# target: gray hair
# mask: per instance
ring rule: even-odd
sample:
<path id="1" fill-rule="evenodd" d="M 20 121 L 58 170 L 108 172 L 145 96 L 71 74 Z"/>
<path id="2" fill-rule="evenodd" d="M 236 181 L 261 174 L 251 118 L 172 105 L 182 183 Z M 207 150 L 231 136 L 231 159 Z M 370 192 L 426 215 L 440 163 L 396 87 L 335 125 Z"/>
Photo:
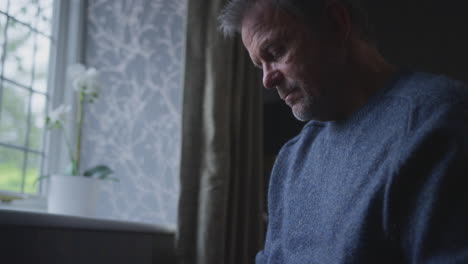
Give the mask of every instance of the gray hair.
<path id="1" fill-rule="evenodd" d="M 221 29 L 225 36 L 232 36 L 240 32 L 242 20 L 246 14 L 253 6 L 261 1 L 269 4 L 276 9 L 283 10 L 301 18 L 307 21 L 311 21 L 318 16 L 326 0 L 231 0 L 226 5 L 218 18 L 220 31 Z M 338 0 L 346 5 L 351 15 L 352 22 L 361 29 L 363 37 L 369 40 L 372 40 L 372 29 L 368 20 L 368 16 L 363 3 L 363 0 Z"/>

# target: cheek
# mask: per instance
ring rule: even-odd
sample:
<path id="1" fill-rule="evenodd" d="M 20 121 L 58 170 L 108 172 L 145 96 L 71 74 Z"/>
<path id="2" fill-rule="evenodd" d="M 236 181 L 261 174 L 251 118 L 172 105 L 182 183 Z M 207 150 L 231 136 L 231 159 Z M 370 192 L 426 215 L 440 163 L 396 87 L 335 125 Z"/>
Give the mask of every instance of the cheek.
<path id="1" fill-rule="evenodd" d="M 329 60 L 331 59 L 328 54 L 324 54 L 318 49 L 310 49 L 305 52 L 296 52 L 286 56 L 281 66 L 281 70 L 284 76 L 288 81 L 293 82 L 306 87 L 321 87 L 326 80 L 333 77 L 330 76 L 331 70 L 331 64 Z"/>
<path id="2" fill-rule="evenodd" d="M 285 61 L 283 64 L 282 71 L 286 78 L 291 80 L 294 81 L 304 80 L 304 78 L 308 73 L 307 65 L 299 57 L 289 56 Z"/>
<path id="3" fill-rule="evenodd" d="M 298 52 L 290 56 L 287 60 L 291 74 L 295 76 L 293 77 L 302 80 L 306 80 L 310 78 L 308 77 L 313 77 L 320 73 L 322 66 L 323 62 L 321 57 L 319 53 L 314 53 L 314 50 L 311 49 L 306 52 Z"/>

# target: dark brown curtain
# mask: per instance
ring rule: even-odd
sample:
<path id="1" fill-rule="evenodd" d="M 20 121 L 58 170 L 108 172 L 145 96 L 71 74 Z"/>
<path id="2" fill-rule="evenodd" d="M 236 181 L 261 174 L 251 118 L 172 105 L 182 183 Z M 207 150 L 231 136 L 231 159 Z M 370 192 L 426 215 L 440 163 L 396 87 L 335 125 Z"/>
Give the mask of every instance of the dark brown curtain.
<path id="1" fill-rule="evenodd" d="M 181 194 L 179 204 L 178 230 L 176 244 L 181 263 L 188 264 L 235 264 L 254 263 L 255 254 L 263 246 L 264 232 L 262 213 L 264 192 L 263 187 L 263 168 L 262 95 L 260 75 L 253 67 L 239 37 L 226 40 L 218 30 L 216 19 L 226 0 L 191 1 L 188 5 L 188 16 L 186 50 L 186 60 L 184 97 L 181 168 Z"/>

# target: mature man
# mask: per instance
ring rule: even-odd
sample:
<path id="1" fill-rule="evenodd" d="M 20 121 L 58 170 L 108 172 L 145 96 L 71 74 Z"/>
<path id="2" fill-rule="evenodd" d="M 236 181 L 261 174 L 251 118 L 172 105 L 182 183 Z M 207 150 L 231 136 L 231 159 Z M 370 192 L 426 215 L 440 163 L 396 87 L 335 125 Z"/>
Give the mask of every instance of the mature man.
<path id="1" fill-rule="evenodd" d="M 280 151 L 271 176 L 268 203 L 269 220 L 265 248 L 257 254 L 256 263 L 333 263 L 468 263 L 468 192 L 465 185 L 468 168 L 468 89 L 461 83 L 442 76 L 401 70 L 385 61 L 374 45 L 363 6 L 355 0 L 233 0 L 226 7 L 220 17 L 221 27 L 228 36 L 239 31 L 254 64 L 263 70 L 263 84 L 268 89 L 276 88 L 280 96 L 291 108 L 297 119 L 308 122 L 298 136 L 288 142 Z"/>

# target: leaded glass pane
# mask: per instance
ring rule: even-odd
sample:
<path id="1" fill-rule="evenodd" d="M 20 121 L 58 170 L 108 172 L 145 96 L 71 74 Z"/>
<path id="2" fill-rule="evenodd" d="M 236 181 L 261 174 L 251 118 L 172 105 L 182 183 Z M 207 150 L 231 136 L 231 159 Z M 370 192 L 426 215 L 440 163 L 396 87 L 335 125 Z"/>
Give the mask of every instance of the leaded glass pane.
<path id="1" fill-rule="evenodd" d="M 50 53 L 50 39 L 38 34 L 36 40 L 36 44 L 37 42 L 34 64 L 35 62 L 35 70 L 33 83 L 33 87 L 32 87 L 35 91 L 39 91 L 43 93 L 47 93 L 47 85 L 48 69 Z"/>
<path id="2" fill-rule="evenodd" d="M 22 170 L 24 158 L 24 154 L 23 151 L 12 149 L 7 148 L 0 146 L 0 189 L 10 191 L 17 192 L 21 192 L 22 180 Z"/>
<path id="3" fill-rule="evenodd" d="M 8 2 L 10 0 L 1 0 L 0 3 L 0 11 L 7 13 L 5 12 L 7 12 Z"/>
<path id="4" fill-rule="evenodd" d="M 36 154 L 30 153 L 29 152 L 25 174 L 24 192 L 26 193 L 33 194 L 37 192 L 37 188 L 38 186 L 39 185 L 35 184 L 36 180 L 40 177 L 40 170 L 41 156 Z"/>
<path id="5" fill-rule="evenodd" d="M 4 63 L 0 63 L 0 73 L 4 73 L 0 79 L 0 190 L 3 190 L 33 194 L 37 193 L 37 188 L 34 183 L 40 175 L 41 165 L 44 153 L 43 145 L 48 91 L 49 60 L 51 45 L 51 24 L 54 0 L 0 0 L 0 19 L 0 58 L 4 57 Z"/>
<path id="6" fill-rule="evenodd" d="M 4 52 L 5 34 L 6 25 L 7 21 L 7 16 L 3 14 L 0 14 L 0 73 L 1 73 L 3 66 L 3 64 L 1 62 Z"/>
<path id="7" fill-rule="evenodd" d="M 18 146 L 22 146 L 25 144 L 27 119 L 29 98 L 29 91 L 20 87 L 16 86 L 4 81 L 3 84 L 2 110 L 0 114 L 0 143 L 6 143 Z"/>
<path id="8" fill-rule="evenodd" d="M 37 16 L 38 16 L 39 6 L 38 0 L 12 0 L 11 2 L 10 0 L 9 12 L 10 16 L 12 16 L 23 23 L 33 26 L 36 24 Z"/>
<path id="9" fill-rule="evenodd" d="M 41 32 L 49 36 L 50 36 L 51 32 L 51 23 L 53 11 L 53 0 L 39 0 L 40 11 L 37 23 L 37 29 Z"/>
<path id="10" fill-rule="evenodd" d="M 6 57 L 4 73 L 5 77 L 18 83 L 29 86 L 31 84 L 34 55 L 34 33 L 29 28 L 10 19 L 8 20 L 7 43 Z"/>
<path id="11" fill-rule="evenodd" d="M 29 132 L 29 148 L 39 151 L 42 149 L 42 145 L 43 135 L 45 127 L 45 116 L 46 96 L 42 94 L 35 93 L 32 95 L 31 106 L 31 114 Z"/>

